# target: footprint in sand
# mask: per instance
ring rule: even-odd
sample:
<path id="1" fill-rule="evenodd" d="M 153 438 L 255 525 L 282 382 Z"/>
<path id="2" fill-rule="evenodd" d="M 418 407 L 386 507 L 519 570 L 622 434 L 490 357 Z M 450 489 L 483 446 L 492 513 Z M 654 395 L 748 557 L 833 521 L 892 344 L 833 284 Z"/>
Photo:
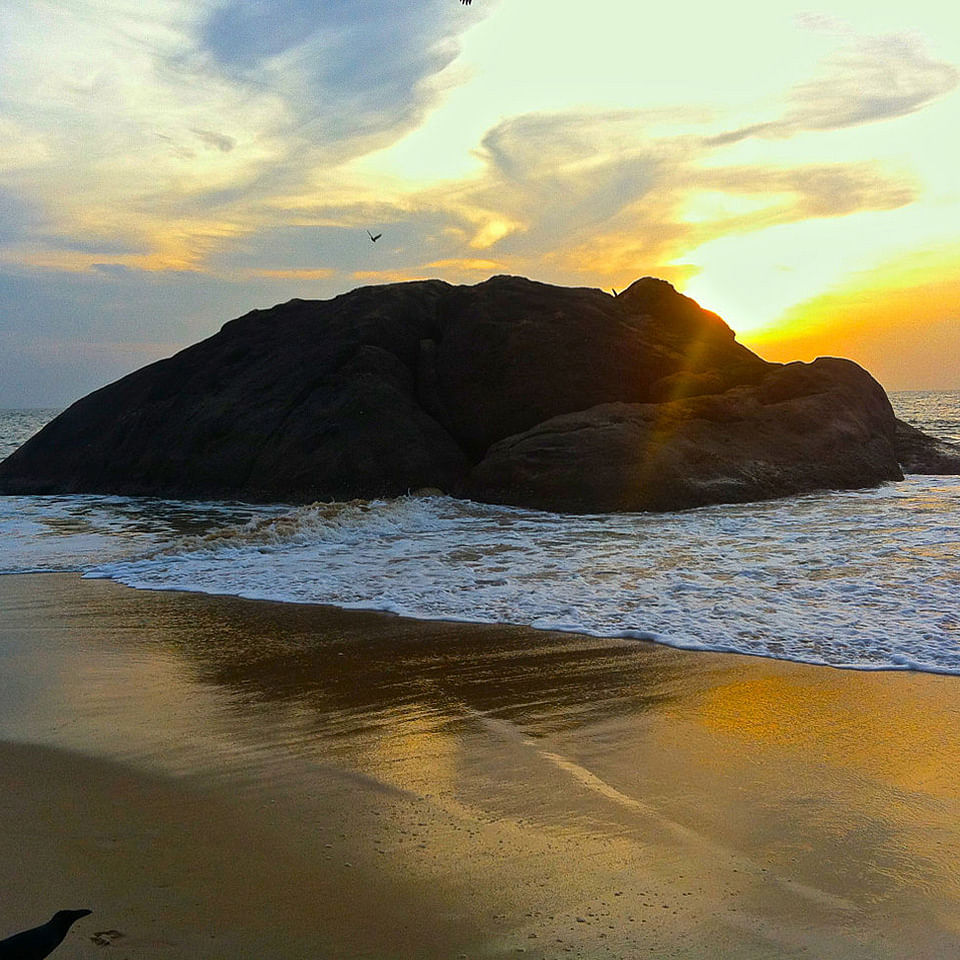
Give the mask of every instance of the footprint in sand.
<path id="1" fill-rule="evenodd" d="M 125 935 L 116 929 L 95 932 L 89 939 L 95 944 L 102 947 L 111 945 L 113 941 L 121 938 Z"/>

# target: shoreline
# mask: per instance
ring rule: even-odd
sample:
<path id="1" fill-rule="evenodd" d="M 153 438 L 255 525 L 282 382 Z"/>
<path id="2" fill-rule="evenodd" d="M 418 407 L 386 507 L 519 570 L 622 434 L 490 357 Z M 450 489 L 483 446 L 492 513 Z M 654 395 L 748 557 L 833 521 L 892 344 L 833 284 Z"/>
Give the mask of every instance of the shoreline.
<path id="1" fill-rule="evenodd" d="M 243 596 L 235 593 L 208 592 L 200 589 L 190 590 L 178 586 L 164 587 L 131 585 L 109 576 L 85 577 L 81 571 L 55 572 L 37 572 L 4 574 L 0 576 L 78 576 L 83 579 L 106 580 L 126 590 L 179 594 L 265 605 L 305 607 L 341 614 L 400 620 L 416 624 L 444 624 L 452 627 L 461 626 L 466 629 L 519 630 L 553 635 L 587 638 L 601 643 L 664 647 L 684 653 L 753 658 L 793 664 L 803 667 L 820 668 L 869 673 L 916 673 L 960 678 L 960 668 L 954 670 L 909 662 L 874 665 L 805 660 L 729 647 L 712 647 L 696 643 L 671 642 L 646 631 L 627 631 L 603 634 L 556 626 L 540 627 L 521 622 L 473 620 L 439 616 L 415 615 L 368 607 L 347 606 L 310 600 L 276 599 Z"/>
<path id="2" fill-rule="evenodd" d="M 800 667 L 820 668 L 869 673 L 915 673 L 928 675 L 960 678 L 960 666 L 954 668 L 942 667 L 904 658 L 896 662 L 875 664 L 861 663 L 837 663 L 826 660 L 810 660 L 732 646 L 711 646 L 698 642 L 669 641 L 650 631 L 625 630 L 618 633 L 596 633 L 573 627 L 557 626 L 541 627 L 525 622 L 495 621 L 405 613 L 371 607 L 340 605 L 333 602 L 248 596 L 235 593 L 188 589 L 178 586 L 156 586 L 130 583 L 105 575 L 88 579 L 109 581 L 122 588 L 137 591 L 177 594 L 283 607 L 305 607 L 346 616 L 365 616 L 404 621 L 414 624 L 436 624 L 475 629 L 531 631 L 536 634 L 585 638 L 604 644 L 618 644 L 662 647 L 683 653 L 736 657 L 794 664 Z M 85 576 L 81 571 L 55 572 L 36 571 L 24 573 L 5 574 L 11 576 Z"/>
<path id="3" fill-rule="evenodd" d="M 958 478 L 930 478 L 877 491 L 861 491 L 679 514 L 584 518 L 504 513 L 493 507 L 468 508 L 449 498 L 404 498 L 389 503 L 316 505 L 286 513 L 221 504 L 198 505 L 75 497 L 11 499 L 1 519 L 14 569 L 41 566 L 82 567 L 88 576 L 107 576 L 137 589 L 200 592 L 287 603 L 342 604 L 344 609 L 371 608 L 407 617 L 465 623 L 505 621 L 596 637 L 651 638 L 679 649 L 721 651 L 862 669 L 901 668 L 960 675 L 954 615 L 955 559 L 949 548 Z"/>
<path id="4" fill-rule="evenodd" d="M 0 809 L 9 828 L 1 833 L 6 900 L 0 937 L 42 921 L 62 906 L 93 908 L 67 939 L 76 957 L 102 956 L 89 938 L 96 930 L 121 930 L 121 956 L 181 958 L 423 957 L 694 957 L 936 960 L 960 951 L 960 819 L 958 678 L 910 671 L 854 671 L 512 627 L 409 620 L 386 614 L 132 588 L 67 573 L 0 576 Z"/>

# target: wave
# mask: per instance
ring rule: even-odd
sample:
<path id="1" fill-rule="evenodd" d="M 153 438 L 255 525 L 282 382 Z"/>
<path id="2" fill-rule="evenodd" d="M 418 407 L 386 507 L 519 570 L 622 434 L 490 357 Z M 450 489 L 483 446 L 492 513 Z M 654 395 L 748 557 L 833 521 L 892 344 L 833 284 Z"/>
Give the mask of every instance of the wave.
<path id="1" fill-rule="evenodd" d="M 520 624 L 540 629 L 661 642 L 688 649 L 733 652 L 862 669 L 912 669 L 960 674 L 960 633 L 954 599 L 960 586 L 956 560 L 960 546 L 960 482 L 955 478 L 912 478 L 874 490 L 816 495 L 759 504 L 711 507 L 674 514 L 568 516 L 468 503 L 443 497 L 312 505 L 269 516 L 256 516 L 163 547 L 147 556 L 122 559 L 88 568 L 86 576 L 107 576 L 133 587 L 195 591 L 267 600 L 378 610 L 421 619 Z"/>

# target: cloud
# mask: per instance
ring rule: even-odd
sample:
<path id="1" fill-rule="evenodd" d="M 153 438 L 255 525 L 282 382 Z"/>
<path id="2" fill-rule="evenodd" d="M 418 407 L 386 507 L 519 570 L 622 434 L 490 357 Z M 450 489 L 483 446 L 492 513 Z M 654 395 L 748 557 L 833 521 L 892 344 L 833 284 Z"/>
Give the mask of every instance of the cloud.
<path id="1" fill-rule="evenodd" d="M 20 239 L 24 256 L 57 269 L 86 269 L 110 259 L 95 251 L 122 248 L 136 252 L 117 259 L 120 265 L 158 269 L 201 269 L 217 246 L 291 219 L 287 198 L 312 194 L 336 179 L 343 163 L 372 149 L 385 146 L 412 128 L 443 89 L 435 79 L 457 53 L 457 34 L 471 22 L 444 0 L 413 0 L 384 15 L 378 6 L 338 0 L 283 0 L 217 3 L 212 0 L 114 0 L 102 13 L 86 0 L 65 0 L 49 7 L 26 0 L 11 0 L 4 13 L 16 42 L 0 68 L 0 140 L 0 184 L 39 208 L 57 188 L 44 229 L 21 218 L 3 232 L 9 242 Z M 70 256 L 80 238 L 93 258 Z"/>
<path id="2" fill-rule="evenodd" d="M 290 129 L 329 157 L 343 158 L 367 148 L 372 137 L 382 145 L 411 128 L 438 93 L 428 82 L 452 62 L 457 53 L 456 35 L 470 23 L 461 16 L 451 16 L 452 5 L 444 0 L 415 0 L 390 6 L 386 14 L 378 4 L 359 4 L 354 0 L 273 0 L 254 4 L 247 0 L 232 0 L 215 8 L 200 30 L 200 46 L 226 75 L 260 89 L 280 93 L 290 113 Z"/>
<path id="3" fill-rule="evenodd" d="M 834 34 L 852 34 L 852 29 L 848 22 L 832 15 L 809 11 L 804 11 L 795 15 L 793 19 L 795 24 L 803 29 L 818 32 Z"/>
<path id="4" fill-rule="evenodd" d="M 222 276 L 236 278 L 270 275 L 279 276 L 285 271 L 294 271 L 302 277 L 338 278 L 347 283 L 357 270 L 405 270 L 435 260 L 449 249 L 450 214 L 433 208 L 425 202 L 421 209 L 378 204 L 368 207 L 351 205 L 347 210 L 321 207 L 313 211 L 300 211 L 298 217 L 312 222 L 263 230 L 223 248 L 210 258 L 209 268 Z M 367 227 L 382 237 L 374 245 L 367 234 Z"/>
<path id="5" fill-rule="evenodd" d="M 480 251 L 503 271 L 523 273 L 548 279 L 581 276 L 585 281 L 616 286 L 646 272 L 681 279 L 688 268 L 677 266 L 689 252 L 721 236 L 749 233 L 806 219 L 839 217 L 862 211 L 895 209 L 915 201 L 919 188 L 904 176 L 891 177 L 872 163 L 798 164 L 794 166 L 722 165 L 723 149 L 694 134 L 655 137 L 649 117 L 640 112 L 562 113 L 513 117 L 487 132 L 478 151 L 486 167 L 475 183 L 424 199 L 460 218 L 447 235 L 449 250 L 443 262 L 473 259 Z M 700 196 L 714 197 L 703 212 Z"/>
<path id="6" fill-rule="evenodd" d="M 900 35 L 859 38 L 824 61 L 822 76 L 795 86 L 789 93 L 785 113 L 778 119 L 756 123 L 707 138 L 707 145 L 716 147 L 731 144 L 751 137 L 786 138 L 801 132 L 833 130 L 894 119 L 913 113 L 954 89 L 960 81 L 960 72 L 953 64 L 929 58 L 919 37 Z"/>
<path id="7" fill-rule="evenodd" d="M 13 220 L 4 233 L 32 263 L 77 271 L 108 263 L 133 269 L 350 271 L 369 267 L 346 234 L 372 223 L 388 226 L 390 242 L 376 252 L 391 268 L 481 258 L 530 270 L 539 260 L 566 270 L 571 254 L 668 265 L 683 245 L 709 230 L 686 222 L 683 211 L 691 192 L 708 189 L 746 195 L 755 183 L 793 198 L 777 215 L 823 216 L 910 201 L 911 186 L 887 183 L 876 171 L 833 168 L 762 172 L 741 167 L 707 176 L 703 161 L 741 139 L 836 127 L 915 110 L 956 82 L 956 70 L 929 58 L 914 38 L 855 39 L 824 66 L 824 76 L 793 88 L 782 117 L 704 139 L 688 117 L 686 135 L 664 134 L 664 111 L 599 110 L 530 114 L 507 118 L 488 131 L 476 148 L 485 168 L 477 178 L 378 199 L 372 182 L 348 173 L 350 160 L 402 137 L 440 95 L 440 76 L 457 52 L 457 34 L 470 22 L 451 0 L 417 0 L 383 9 L 351 0 L 198 0 L 191 2 L 114 0 L 110 16 L 97 17 L 83 0 L 63 0 L 43 23 L 27 0 L 12 0 L 19 30 L 44 36 L 47 56 L 42 64 L 22 61 L 13 86 L 22 115 L 7 118 L 31 145 L 12 159 L 7 182 L 13 194 L 38 201 L 57 183 L 56 217 L 41 230 L 34 221 Z M 345 242 L 311 247 L 310 230 L 324 226 L 344 230 Z M 721 220 L 738 229 L 759 229 L 764 217 Z"/>
<path id="8" fill-rule="evenodd" d="M 486 182 L 469 197 L 473 205 L 492 214 L 479 222 L 484 230 L 491 219 L 516 226 L 487 245 L 509 253 L 547 249 L 585 237 L 646 197 L 656 193 L 691 161 L 690 143 L 682 138 L 656 140 L 646 135 L 642 114 L 624 112 L 603 114 L 567 112 L 517 117 L 501 123 L 485 135 L 479 153 L 487 162 Z"/>
<path id="9" fill-rule="evenodd" d="M 861 39 L 852 49 L 842 50 L 827 62 L 826 77 L 797 86 L 791 97 L 792 106 L 784 122 L 802 129 L 833 129 L 895 118 L 914 112 L 957 86 L 960 73 L 952 64 L 933 60 L 927 55 L 919 38 L 900 35 Z"/>
<path id="10" fill-rule="evenodd" d="M 477 271 L 485 273 L 495 272 L 499 265 L 494 261 L 484 259 L 470 258 L 463 258 L 461 259 L 449 259 L 432 262 L 426 265 L 432 269 L 443 270 L 455 270 L 459 272 L 466 271 Z"/>
<path id="11" fill-rule="evenodd" d="M 251 276 L 267 279 L 280 280 L 324 280 L 334 276 L 336 271 L 329 268 L 319 268 L 315 269 L 255 269 L 250 272 Z"/>
<path id="12" fill-rule="evenodd" d="M 49 152 L 43 138 L 30 129 L 29 125 L 16 121 L 12 117 L 0 115 L 0 177 L 13 171 L 34 168 L 49 160 Z M 2 101 L 0 101 L 0 110 L 2 110 Z"/>
<path id="13" fill-rule="evenodd" d="M 18 240 L 28 233 L 42 226 L 45 219 L 40 208 L 13 191 L 0 187 L 0 249 L 5 244 Z"/>
<path id="14" fill-rule="evenodd" d="M 237 142 L 235 138 L 222 134 L 211 131 L 191 128 L 191 132 L 207 146 L 218 150 L 227 154 L 236 147 Z"/>
<path id="15" fill-rule="evenodd" d="M 724 165 L 725 151 L 745 138 L 787 138 L 802 133 L 835 130 L 907 116 L 954 89 L 959 78 L 956 67 L 929 57 L 920 39 L 906 34 L 863 38 L 838 21 L 812 17 L 806 26 L 842 36 L 842 48 L 822 62 L 819 74 L 788 91 L 781 116 L 706 137 L 689 121 L 685 133 L 663 133 L 662 116 L 640 111 L 538 113 L 506 119 L 486 133 L 476 153 L 486 162 L 483 174 L 446 201 L 472 229 L 467 245 L 513 271 L 563 276 L 574 273 L 623 281 L 642 270 L 668 275 L 693 251 L 721 236 L 751 233 L 808 219 L 843 217 L 860 212 L 894 210 L 916 202 L 922 194 L 919 183 L 902 170 L 892 173 L 873 161 L 827 163 L 807 161 Z M 718 197 L 706 214 L 699 199 L 707 194 Z"/>
<path id="16" fill-rule="evenodd" d="M 780 212 L 772 217 L 773 223 L 796 219 L 845 216 L 859 211 L 896 209 L 917 199 L 919 190 L 913 182 L 887 177 L 872 164 L 816 164 L 792 168 L 758 167 L 715 167 L 707 169 L 696 177 L 696 182 L 707 189 L 724 191 L 733 194 L 751 194 L 775 197 L 779 195 L 793 198 L 785 209 L 779 200 L 766 209 Z M 760 220 L 767 220 L 767 215 L 761 214 Z"/>

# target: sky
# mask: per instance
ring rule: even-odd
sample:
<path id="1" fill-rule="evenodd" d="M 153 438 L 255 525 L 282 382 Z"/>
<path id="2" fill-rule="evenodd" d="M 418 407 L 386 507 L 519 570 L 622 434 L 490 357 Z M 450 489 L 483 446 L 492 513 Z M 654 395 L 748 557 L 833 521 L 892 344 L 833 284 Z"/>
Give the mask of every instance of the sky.
<path id="1" fill-rule="evenodd" d="M 508 273 L 562 285 L 622 289 L 641 276 L 660 276 L 725 318 L 744 344 L 773 361 L 844 355 L 864 365 L 888 390 L 960 388 L 960 6 L 936 0 L 892 4 L 881 0 L 751 0 L 648 5 L 630 0 L 392 0 L 5 0 L 0 7 L 0 407 L 62 406 L 128 372 L 215 333 L 229 318 L 294 298 L 328 298 L 363 285 L 432 277 L 465 284 Z"/>

